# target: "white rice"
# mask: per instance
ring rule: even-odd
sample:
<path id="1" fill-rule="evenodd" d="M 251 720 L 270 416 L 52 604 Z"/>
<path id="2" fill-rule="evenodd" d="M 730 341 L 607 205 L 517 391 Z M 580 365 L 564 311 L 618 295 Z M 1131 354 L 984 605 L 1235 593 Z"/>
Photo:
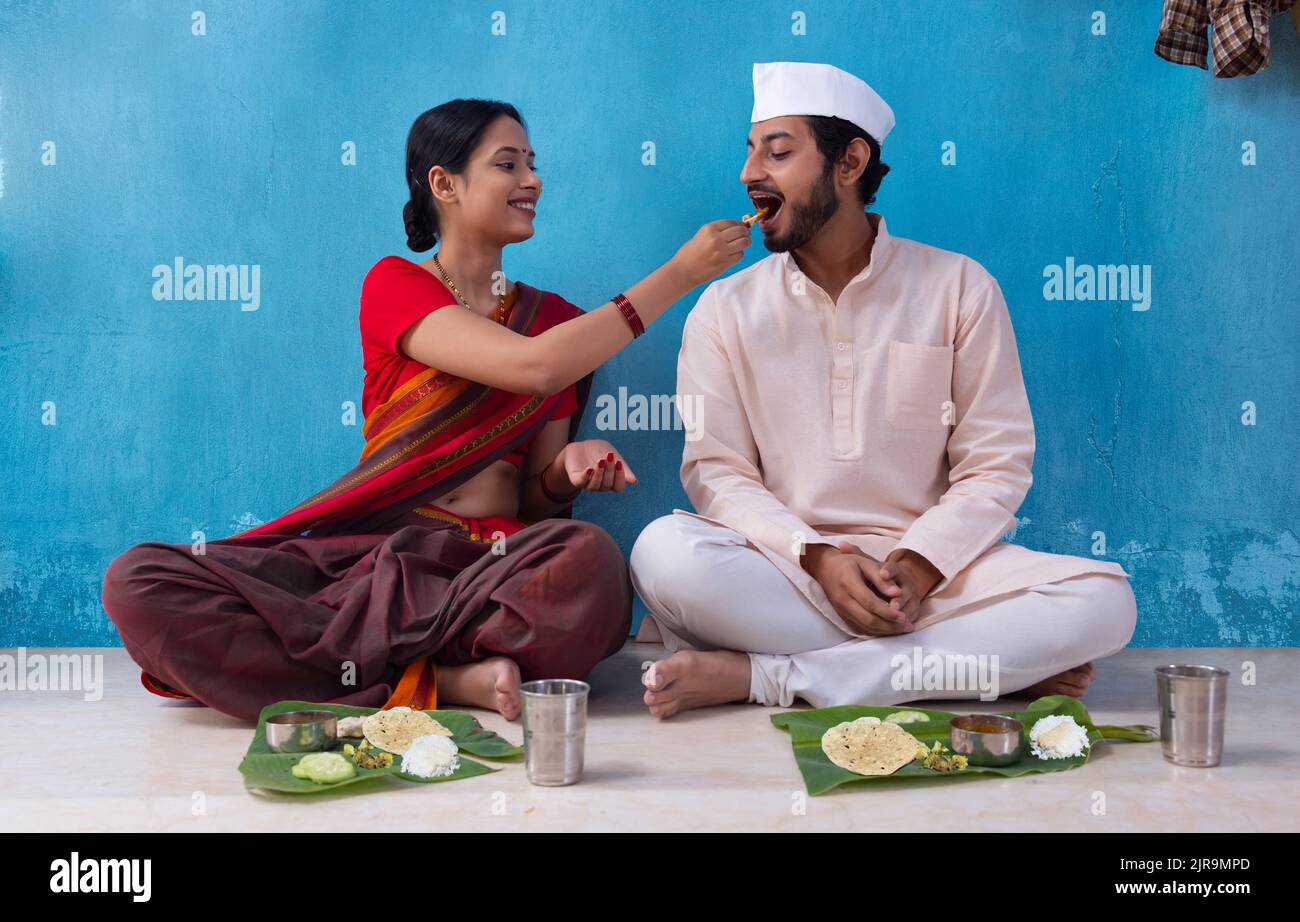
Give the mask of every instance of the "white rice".
<path id="1" fill-rule="evenodd" d="M 1070 715 L 1051 715 L 1037 720 L 1029 732 L 1032 754 L 1043 760 L 1077 757 L 1084 754 L 1090 745 L 1086 729 L 1081 726 Z"/>
<path id="2" fill-rule="evenodd" d="M 402 758 L 401 772 L 418 777 L 426 778 L 447 776 L 455 772 L 459 764 L 458 747 L 450 737 L 434 734 L 413 738 Z"/>

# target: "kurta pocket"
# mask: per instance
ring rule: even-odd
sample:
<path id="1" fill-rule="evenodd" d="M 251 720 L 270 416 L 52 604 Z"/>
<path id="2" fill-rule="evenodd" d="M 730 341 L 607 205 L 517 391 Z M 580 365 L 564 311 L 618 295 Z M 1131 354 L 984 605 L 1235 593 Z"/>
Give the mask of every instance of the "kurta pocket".
<path id="1" fill-rule="evenodd" d="M 953 350 L 951 345 L 938 346 L 891 340 L 889 346 L 886 400 L 886 418 L 891 428 L 903 430 L 947 430 L 955 418 L 951 407 Z"/>

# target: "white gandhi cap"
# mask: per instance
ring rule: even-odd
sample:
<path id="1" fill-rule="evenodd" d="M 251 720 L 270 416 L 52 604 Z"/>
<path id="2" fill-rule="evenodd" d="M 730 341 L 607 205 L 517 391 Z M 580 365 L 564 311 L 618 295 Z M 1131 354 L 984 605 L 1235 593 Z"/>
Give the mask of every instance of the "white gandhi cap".
<path id="1" fill-rule="evenodd" d="M 758 122 L 777 117 L 792 115 L 813 115 L 834 116 L 849 121 L 868 132 L 878 142 L 882 142 L 895 123 L 893 111 L 869 85 L 854 75 L 830 65 L 814 63 L 775 62 L 753 64 L 754 105 L 750 122 Z"/>

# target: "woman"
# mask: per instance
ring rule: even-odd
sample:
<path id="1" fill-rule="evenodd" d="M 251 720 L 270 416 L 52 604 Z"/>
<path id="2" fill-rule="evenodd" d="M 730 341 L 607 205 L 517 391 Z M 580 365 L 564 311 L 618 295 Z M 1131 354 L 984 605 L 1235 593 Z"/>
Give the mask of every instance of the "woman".
<path id="1" fill-rule="evenodd" d="M 384 707 L 459 704 L 493 708 L 512 721 L 520 711 L 520 680 L 547 677 L 579 678 L 623 645 L 630 623 L 631 587 L 620 549 L 601 528 L 569 518 L 571 504 L 582 491 L 622 491 L 637 478 L 623 457 L 604 440 L 573 441 L 593 372 L 690 290 L 738 262 L 750 231 L 738 220 L 707 223 L 672 259 L 610 302 L 585 313 L 557 295 L 503 277 L 501 249 L 531 236 L 542 185 L 522 117 L 508 103 L 455 99 L 419 115 L 408 134 L 405 222 L 410 249 L 439 251 L 420 265 L 395 255 L 377 261 L 362 285 L 360 320 L 366 372 L 363 400 L 365 446 L 357 467 L 274 521 L 204 546 L 140 543 L 116 559 L 106 573 L 102 600 L 151 692 L 194 699 L 241 718 L 255 719 L 263 705 L 288 698 Z"/>

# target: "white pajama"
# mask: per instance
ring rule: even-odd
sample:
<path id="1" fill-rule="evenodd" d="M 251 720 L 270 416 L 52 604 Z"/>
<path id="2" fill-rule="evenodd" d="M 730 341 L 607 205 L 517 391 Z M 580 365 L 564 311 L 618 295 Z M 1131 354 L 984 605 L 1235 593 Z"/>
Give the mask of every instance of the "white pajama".
<path id="1" fill-rule="evenodd" d="M 864 636 L 847 633 L 832 622 L 738 531 L 676 513 L 656 519 L 640 534 L 631 554 L 631 579 L 659 628 L 668 649 L 726 649 L 749 653 L 751 668 L 750 702 L 787 707 L 799 698 L 816 707 L 850 704 L 890 705 L 925 699 L 981 697 L 980 688 L 894 688 L 896 656 L 914 657 L 917 646 L 925 656 L 997 656 L 998 692 L 1006 695 L 1073 667 L 1114 653 L 1126 646 L 1136 625 L 1136 603 L 1127 579 L 1112 573 L 1085 573 L 1016 590 L 964 606 L 940 621 L 902 635 Z"/>

